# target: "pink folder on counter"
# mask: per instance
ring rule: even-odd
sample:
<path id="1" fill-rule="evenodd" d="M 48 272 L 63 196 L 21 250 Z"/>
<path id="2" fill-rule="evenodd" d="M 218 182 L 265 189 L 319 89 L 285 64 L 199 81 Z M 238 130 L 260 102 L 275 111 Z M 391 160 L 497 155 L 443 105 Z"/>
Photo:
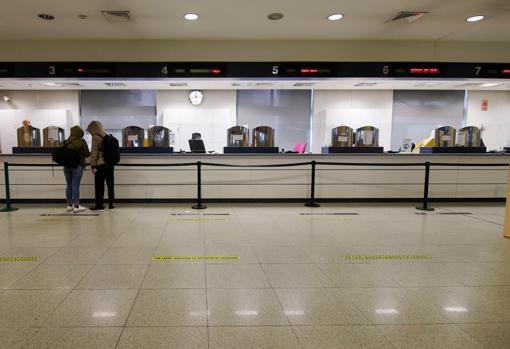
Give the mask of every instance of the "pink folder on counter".
<path id="1" fill-rule="evenodd" d="M 302 154 L 306 151 L 307 143 L 299 143 L 294 146 L 293 151 L 298 153 Z"/>

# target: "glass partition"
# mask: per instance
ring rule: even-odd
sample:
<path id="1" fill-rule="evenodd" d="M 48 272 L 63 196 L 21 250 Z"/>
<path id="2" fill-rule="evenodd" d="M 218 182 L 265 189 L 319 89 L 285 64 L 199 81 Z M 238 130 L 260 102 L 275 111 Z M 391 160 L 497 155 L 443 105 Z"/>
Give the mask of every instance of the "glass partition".
<path id="1" fill-rule="evenodd" d="M 243 126 L 250 128 L 250 138 L 254 127 L 260 126 L 271 126 L 275 131 L 275 145 L 285 150 L 292 150 L 295 144 L 300 143 L 310 143 L 311 114 L 312 90 L 239 90 L 237 93 L 237 124 Z"/>

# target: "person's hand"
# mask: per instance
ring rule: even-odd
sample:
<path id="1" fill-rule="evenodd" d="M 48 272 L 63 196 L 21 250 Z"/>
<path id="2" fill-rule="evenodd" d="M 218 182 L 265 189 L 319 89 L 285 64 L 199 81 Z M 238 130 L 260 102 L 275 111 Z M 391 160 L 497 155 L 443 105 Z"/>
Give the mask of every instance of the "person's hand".
<path id="1" fill-rule="evenodd" d="M 97 169 L 93 168 L 91 168 L 91 172 L 95 174 L 97 171 Z"/>

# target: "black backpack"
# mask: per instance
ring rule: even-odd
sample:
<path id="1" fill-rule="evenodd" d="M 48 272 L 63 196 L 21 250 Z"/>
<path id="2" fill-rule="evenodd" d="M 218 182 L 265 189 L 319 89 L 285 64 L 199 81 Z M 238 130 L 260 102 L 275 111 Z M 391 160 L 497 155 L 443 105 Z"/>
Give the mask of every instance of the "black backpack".
<path id="1" fill-rule="evenodd" d="M 109 134 L 103 137 L 103 142 L 101 148 L 105 162 L 105 163 L 110 165 L 114 165 L 120 162 L 120 155 L 119 142 L 113 135 Z"/>
<path id="2" fill-rule="evenodd" d="M 80 164 L 80 156 L 78 152 L 67 147 L 68 143 L 64 143 L 64 145 L 54 150 L 52 154 L 52 158 L 54 162 L 65 167 L 70 168 L 77 168 Z"/>

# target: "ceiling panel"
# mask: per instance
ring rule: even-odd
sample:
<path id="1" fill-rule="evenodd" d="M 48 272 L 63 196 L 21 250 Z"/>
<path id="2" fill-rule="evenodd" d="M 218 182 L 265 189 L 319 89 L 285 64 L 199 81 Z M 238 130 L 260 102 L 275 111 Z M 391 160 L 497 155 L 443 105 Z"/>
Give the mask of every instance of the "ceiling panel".
<path id="1" fill-rule="evenodd" d="M 451 0 L 447 1 L 427 0 L 406 1 L 402 0 L 348 0 L 339 2 L 335 0 L 299 1 L 291 0 L 264 0 L 250 1 L 228 0 L 143 0 L 103 1 L 97 0 L 79 1 L 59 0 L 19 0 L 3 2 L 0 14 L 0 39 L 196 39 L 255 39 L 386 40 L 431 40 L 510 41 L 510 0 Z M 428 15 L 412 24 L 385 23 L 398 12 L 410 10 L 429 11 Z M 107 23 L 101 14 L 100 10 L 130 10 L 135 18 L 135 23 Z M 477 14 L 487 15 L 487 20 L 477 23 L 466 23 L 465 18 Z M 193 23 L 181 18 L 187 11 L 200 13 L 200 19 Z M 265 18 L 270 12 L 282 12 L 286 16 L 280 21 L 271 22 Z M 330 22 L 326 18 L 330 13 L 343 12 L 346 18 L 337 22 Z M 57 18 L 53 21 L 45 21 L 37 18 L 37 13 L 49 13 Z M 87 14 L 88 20 L 77 19 L 79 14 Z"/>

